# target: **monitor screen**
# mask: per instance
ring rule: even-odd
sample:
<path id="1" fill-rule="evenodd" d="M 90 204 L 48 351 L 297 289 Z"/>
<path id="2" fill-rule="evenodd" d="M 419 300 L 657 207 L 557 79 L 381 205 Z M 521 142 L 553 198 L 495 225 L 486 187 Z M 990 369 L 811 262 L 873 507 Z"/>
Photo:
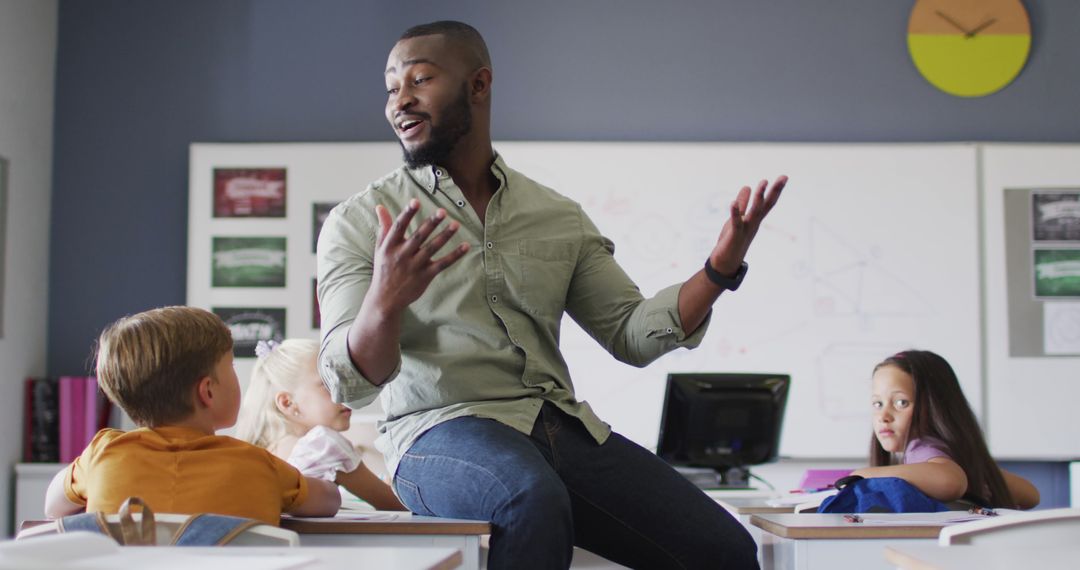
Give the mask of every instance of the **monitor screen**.
<path id="1" fill-rule="evenodd" d="M 719 471 L 770 462 L 777 458 L 790 376 L 781 374 L 727 373 L 676 373 L 668 375 L 667 386 L 656 453 L 672 465 L 688 467 L 708 467 Z"/>

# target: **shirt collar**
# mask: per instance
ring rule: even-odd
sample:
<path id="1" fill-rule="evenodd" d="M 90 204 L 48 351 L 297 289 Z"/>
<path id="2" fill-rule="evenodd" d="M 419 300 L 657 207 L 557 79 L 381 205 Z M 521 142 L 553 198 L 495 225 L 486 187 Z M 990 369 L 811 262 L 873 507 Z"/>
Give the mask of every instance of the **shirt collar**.
<path id="1" fill-rule="evenodd" d="M 451 179 L 445 169 L 437 165 L 427 165 L 414 168 L 406 168 L 409 174 L 427 193 L 434 194 L 444 184 Z M 501 187 L 508 187 L 508 169 L 501 155 L 495 151 L 495 158 L 491 166 L 491 171 L 500 182 Z"/>

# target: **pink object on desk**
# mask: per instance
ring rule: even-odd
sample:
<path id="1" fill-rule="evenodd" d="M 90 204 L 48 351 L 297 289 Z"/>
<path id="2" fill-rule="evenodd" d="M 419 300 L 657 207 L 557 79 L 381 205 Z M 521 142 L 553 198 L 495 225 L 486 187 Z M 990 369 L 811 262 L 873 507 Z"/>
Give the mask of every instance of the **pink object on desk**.
<path id="1" fill-rule="evenodd" d="M 807 469 L 799 483 L 799 489 L 809 492 L 817 491 L 832 488 L 835 481 L 852 473 L 853 469 Z"/>

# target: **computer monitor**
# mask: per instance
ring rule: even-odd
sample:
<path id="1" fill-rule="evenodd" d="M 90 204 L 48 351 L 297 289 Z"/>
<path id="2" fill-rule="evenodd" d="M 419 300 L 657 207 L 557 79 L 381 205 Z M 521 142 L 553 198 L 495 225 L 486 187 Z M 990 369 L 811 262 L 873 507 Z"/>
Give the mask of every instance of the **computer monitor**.
<path id="1" fill-rule="evenodd" d="M 774 461 L 777 457 L 790 376 L 782 374 L 736 373 L 674 373 L 668 375 L 666 392 L 656 453 L 702 488 L 749 488 L 749 466 Z"/>

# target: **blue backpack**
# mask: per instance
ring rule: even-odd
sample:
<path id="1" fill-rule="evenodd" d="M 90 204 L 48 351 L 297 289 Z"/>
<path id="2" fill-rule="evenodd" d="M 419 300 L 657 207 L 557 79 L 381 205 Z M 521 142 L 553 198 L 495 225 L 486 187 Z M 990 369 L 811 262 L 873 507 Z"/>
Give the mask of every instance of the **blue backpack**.
<path id="1" fill-rule="evenodd" d="M 844 485 L 839 493 L 824 500 L 818 509 L 818 513 L 896 513 L 939 512 L 949 510 L 946 504 L 929 497 L 903 479 L 891 477 L 861 479 Z"/>

